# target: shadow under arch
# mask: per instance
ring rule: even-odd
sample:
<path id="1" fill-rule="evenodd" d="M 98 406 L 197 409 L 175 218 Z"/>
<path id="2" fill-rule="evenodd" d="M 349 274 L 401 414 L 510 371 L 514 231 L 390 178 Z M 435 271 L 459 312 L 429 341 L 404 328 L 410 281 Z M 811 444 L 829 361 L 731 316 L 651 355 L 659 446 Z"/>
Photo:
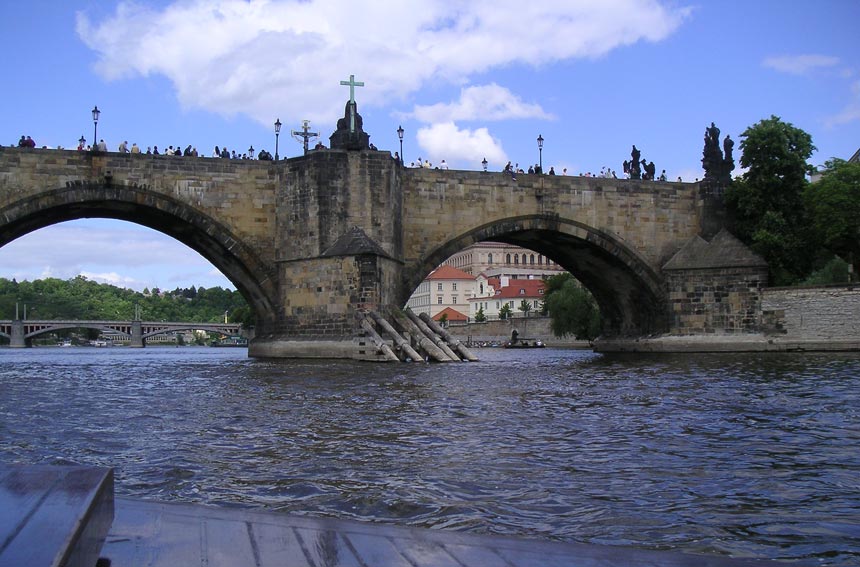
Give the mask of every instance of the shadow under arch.
<path id="1" fill-rule="evenodd" d="M 664 280 L 643 257 L 615 236 L 572 220 L 546 215 L 530 215 L 502 219 L 480 226 L 445 243 L 423 258 L 404 283 L 407 297 L 430 272 L 452 255 L 477 242 L 490 241 L 520 246 L 534 251 L 552 260 L 571 273 L 590 291 L 599 305 L 604 322 L 603 332 L 604 336 L 641 336 L 664 332 L 668 329 L 667 298 Z"/>
<path id="2" fill-rule="evenodd" d="M 154 193 L 136 185 L 121 185 L 73 182 L 66 187 L 43 192 L 36 196 L 13 202 L 0 209 L 0 246 L 36 230 L 62 222 L 86 218 L 106 218 L 131 222 L 156 230 L 181 242 L 204 257 L 224 274 L 236 287 L 256 314 L 258 321 L 265 320 L 261 315 L 273 312 L 277 294 L 276 273 L 223 224 L 180 201 L 165 195 Z"/>

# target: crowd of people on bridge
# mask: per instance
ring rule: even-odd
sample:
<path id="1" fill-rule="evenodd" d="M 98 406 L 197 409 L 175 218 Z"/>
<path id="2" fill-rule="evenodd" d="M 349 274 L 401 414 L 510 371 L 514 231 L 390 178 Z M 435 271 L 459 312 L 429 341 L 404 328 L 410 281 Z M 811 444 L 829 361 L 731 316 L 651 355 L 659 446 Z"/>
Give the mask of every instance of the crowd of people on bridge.
<path id="1" fill-rule="evenodd" d="M 136 142 L 129 146 L 128 141 L 124 140 L 118 145 L 117 152 L 127 154 L 162 155 L 188 157 L 206 157 L 190 144 L 186 145 L 184 149 L 179 146 L 168 145 L 166 149 L 148 145 L 144 151 Z M 223 159 L 258 160 L 269 161 L 274 160 L 273 154 L 264 149 L 256 153 L 252 145 L 246 152 L 231 151 L 226 147 L 215 146 L 210 157 Z M 504 173 L 511 175 L 514 180 L 518 174 L 540 175 L 544 173 L 540 164 L 530 165 L 527 170 L 520 167 L 519 163 L 512 164 L 509 160 L 503 169 Z M 668 181 L 665 169 L 656 177 L 653 162 L 640 161 L 643 172 L 641 179 L 645 180 Z M 408 167 L 413 168 L 448 170 L 449 166 L 444 158 L 435 166 L 429 160 L 418 157 L 417 161 L 411 161 Z M 580 177 L 610 178 L 615 179 L 620 178 L 615 170 L 608 166 L 603 166 L 599 173 L 579 172 Z M 108 146 L 101 138 L 94 148 L 84 142 L 83 137 L 76 148 L 80 151 L 89 151 L 108 152 Z M 23 148 L 36 148 L 36 142 L 28 135 L 22 135 L 19 140 L 17 146 Z M 625 161 L 621 179 L 631 179 L 633 170 L 633 161 Z M 567 167 L 557 174 L 553 165 L 546 174 L 552 176 L 558 175 L 565 176 L 569 175 Z M 315 150 L 327 148 L 319 141 L 314 147 Z M 396 151 L 393 159 L 402 163 L 402 159 Z M 681 176 L 676 181 L 682 182 Z M 372 144 L 371 149 L 377 150 Z M 49 149 L 45 145 L 42 149 Z M 58 149 L 64 149 L 61 145 Z"/>

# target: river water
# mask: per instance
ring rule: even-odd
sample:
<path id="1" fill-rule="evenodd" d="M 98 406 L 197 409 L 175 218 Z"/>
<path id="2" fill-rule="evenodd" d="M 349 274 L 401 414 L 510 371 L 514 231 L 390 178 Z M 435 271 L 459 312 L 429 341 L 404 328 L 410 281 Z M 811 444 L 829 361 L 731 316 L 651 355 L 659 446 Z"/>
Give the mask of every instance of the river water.
<path id="1" fill-rule="evenodd" d="M 86 348 L 0 349 L 0 462 L 107 465 L 116 468 L 116 494 L 143 498 L 260 507 L 294 513 L 535 538 L 751 557 L 812 560 L 823 565 L 860 564 L 860 355 L 604 355 L 575 350 L 478 350 L 481 363 L 383 364 L 330 361 L 277 361 L 248 359 L 246 349 L 184 348 Z"/>

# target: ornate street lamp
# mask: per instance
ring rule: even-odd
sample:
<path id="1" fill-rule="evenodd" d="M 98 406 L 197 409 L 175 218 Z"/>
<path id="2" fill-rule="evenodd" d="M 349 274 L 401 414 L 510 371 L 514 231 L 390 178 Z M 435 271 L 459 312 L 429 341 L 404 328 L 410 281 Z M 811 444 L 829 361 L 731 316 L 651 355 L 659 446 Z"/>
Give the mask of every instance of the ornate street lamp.
<path id="1" fill-rule="evenodd" d="M 488 162 L 485 157 L 484 158 L 482 161 L 483 170 L 486 174 L 488 167 Z"/>
<path id="2" fill-rule="evenodd" d="M 282 125 L 279 119 L 276 119 L 276 121 L 274 124 L 276 140 L 276 146 L 275 160 L 276 162 L 279 158 L 278 151 L 278 141 L 279 135 L 281 128 Z"/>
<path id="3" fill-rule="evenodd" d="M 255 150 L 254 150 L 253 146 L 250 146 L 248 151 L 249 157 L 250 159 L 254 159 L 254 154 Z"/>
<path id="4" fill-rule="evenodd" d="M 539 151 L 539 166 L 541 173 L 543 173 L 542 164 L 542 151 L 544 139 L 541 137 L 543 136 L 539 134 L 537 140 Z"/>
<path id="5" fill-rule="evenodd" d="M 97 148 L 97 124 L 99 119 L 100 113 L 99 109 L 95 105 L 92 111 L 92 116 L 94 124 L 94 133 L 92 149 L 95 151 Z"/>
<path id="6" fill-rule="evenodd" d="M 403 152 L 403 142 L 404 130 L 400 124 L 397 130 L 397 131 L 397 133 L 399 138 L 400 146 L 400 157 L 401 165 L 405 164 L 404 163 Z"/>
<path id="7" fill-rule="evenodd" d="M 80 139 L 78 140 L 79 142 L 79 147 L 81 150 L 85 149 L 85 144 L 86 140 L 83 135 L 82 135 Z"/>

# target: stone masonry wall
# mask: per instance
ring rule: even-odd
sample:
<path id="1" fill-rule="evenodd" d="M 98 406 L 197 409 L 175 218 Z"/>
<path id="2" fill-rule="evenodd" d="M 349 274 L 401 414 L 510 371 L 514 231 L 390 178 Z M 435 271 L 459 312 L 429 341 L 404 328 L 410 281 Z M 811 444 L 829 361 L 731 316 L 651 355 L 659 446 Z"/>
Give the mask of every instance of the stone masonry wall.
<path id="1" fill-rule="evenodd" d="M 790 339 L 828 341 L 860 341 L 860 285 L 788 288 L 775 288 L 765 289 L 762 298 L 762 326 L 765 334 L 778 339 Z"/>
<path id="2" fill-rule="evenodd" d="M 719 268 L 715 269 L 673 270 L 667 272 L 671 323 L 671 335 L 683 335 L 753 333 L 759 330 L 762 291 L 767 281 L 767 268 Z"/>
<path id="3" fill-rule="evenodd" d="M 508 174 L 493 172 L 405 169 L 403 173 L 405 252 L 407 262 L 424 257 L 430 252 L 453 238 L 493 222 L 517 216 L 550 213 L 621 237 L 631 247 L 639 251 L 652 266 L 660 266 L 690 238 L 700 232 L 700 217 L 704 204 L 696 184 L 640 181 L 574 176 L 518 175 L 514 182 Z"/>

